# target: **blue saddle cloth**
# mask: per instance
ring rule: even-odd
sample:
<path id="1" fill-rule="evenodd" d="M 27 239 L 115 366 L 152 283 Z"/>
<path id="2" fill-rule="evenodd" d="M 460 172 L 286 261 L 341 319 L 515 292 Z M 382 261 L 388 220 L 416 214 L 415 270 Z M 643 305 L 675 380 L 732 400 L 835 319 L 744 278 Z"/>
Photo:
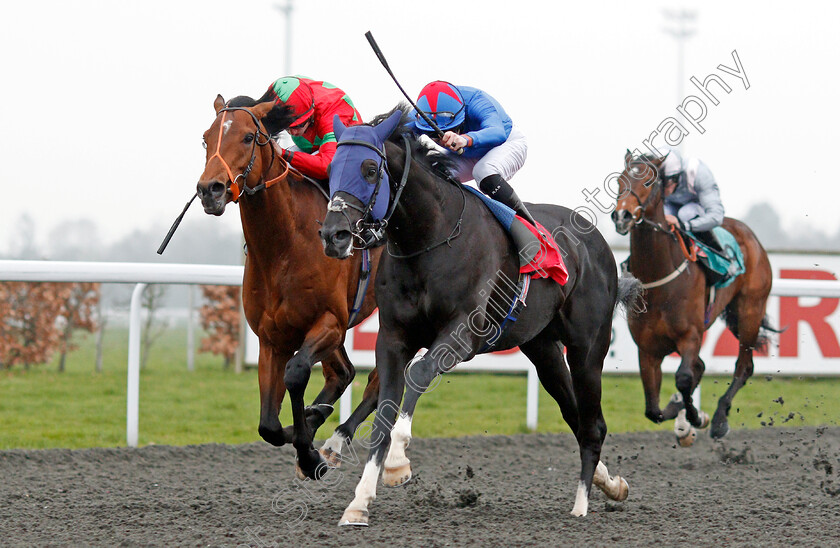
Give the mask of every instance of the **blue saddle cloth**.
<path id="1" fill-rule="evenodd" d="M 705 266 L 723 277 L 714 284 L 714 288 L 721 288 L 730 285 L 736 277 L 745 272 L 743 253 L 734 236 L 722 227 L 715 227 L 713 230 L 726 256 L 721 256 L 717 250 L 710 249 L 707 245 L 700 241 L 690 231 L 688 234 L 698 247 L 704 251 L 707 257 L 703 259 Z"/>
<path id="2" fill-rule="evenodd" d="M 479 197 L 506 230 L 510 232 L 511 226 L 515 218 L 515 213 L 513 209 L 485 195 L 477 189 L 467 185 L 462 185 L 462 187 Z"/>

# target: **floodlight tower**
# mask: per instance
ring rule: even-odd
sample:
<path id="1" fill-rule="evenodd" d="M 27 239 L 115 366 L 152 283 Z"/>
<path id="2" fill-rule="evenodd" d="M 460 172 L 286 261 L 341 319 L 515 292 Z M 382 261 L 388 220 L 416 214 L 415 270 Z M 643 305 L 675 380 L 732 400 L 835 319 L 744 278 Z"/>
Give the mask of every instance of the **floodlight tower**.
<path id="1" fill-rule="evenodd" d="M 292 27 L 293 0 L 286 0 L 286 4 L 276 4 L 273 6 L 285 16 L 286 28 L 285 37 L 286 41 L 285 48 L 284 73 L 287 76 L 292 74 L 291 69 Z"/>
<path id="2" fill-rule="evenodd" d="M 675 10 L 669 9 L 663 9 L 662 12 L 666 20 L 667 26 L 662 30 L 677 40 L 677 104 L 681 104 L 684 99 L 684 75 L 685 53 L 685 43 L 696 31 L 693 27 L 697 16 L 697 12 L 684 9 Z M 678 148 L 682 153 L 683 149 L 682 142 Z"/>

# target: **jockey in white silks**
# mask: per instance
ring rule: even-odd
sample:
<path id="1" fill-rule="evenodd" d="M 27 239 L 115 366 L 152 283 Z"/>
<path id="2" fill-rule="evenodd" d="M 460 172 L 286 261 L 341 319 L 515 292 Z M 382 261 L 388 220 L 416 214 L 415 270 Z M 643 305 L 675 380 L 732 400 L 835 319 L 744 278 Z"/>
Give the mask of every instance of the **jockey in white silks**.
<path id="1" fill-rule="evenodd" d="M 670 148 L 661 166 L 665 200 L 664 207 L 667 222 L 696 235 L 699 239 L 719 250 L 720 246 L 711 229 L 723 224 L 724 211 L 718 186 L 711 171 L 703 162 L 696 158 L 683 158 L 677 150 Z"/>

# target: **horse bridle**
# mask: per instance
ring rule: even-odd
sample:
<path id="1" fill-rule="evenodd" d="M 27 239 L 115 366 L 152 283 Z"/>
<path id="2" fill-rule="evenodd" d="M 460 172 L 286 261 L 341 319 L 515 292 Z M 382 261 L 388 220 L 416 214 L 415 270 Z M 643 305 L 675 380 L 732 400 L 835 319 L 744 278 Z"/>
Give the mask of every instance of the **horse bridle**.
<path id="1" fill-rule="evenodd" d="M 350 226 L 354 226 L 355 230 L 351 230 L 352 236 L 364 245 L 365 241 L 361 236 L 362 232 L 367 229 L 378 231 L 385 230 L 395 207 L 391 207 L 384 217 L 379 220 L 373 220 L 372 214 L 384 175 L 388 174 L 390 180 L 390 172 L 387 166 L 387 159 L 384 150 L 366 141 L 350 139 L 336 142 L 336 147 L 344 145 L 362 146 L 373 150 L 381 158 L 377 168 L 377 176 L 374 189 L 370 199 L 365 206 L 360 207 L 339 197 L 333 197 L 328 204 L 328 211 L 334 211 L 342 213 Z M 410 151 L 407 146 L 406 167 L 397 190 L 397 200 L 407 181 L 408 166 L 410 165 Z M 346 212 L 348 207 L 361 213 L 360 218 L 353 224 Z"/>
<path id="2" fill-rule="evenodd" d="M 402 134 L 406 155 L 401 179 L 395 190 L 387 211 L 383 218 L 378 220 L 372 219 L 371 213 L 380 188 L 384 173 L 388 173 L 390 181 L 390 172 L 387 166 L 387 158 L 384 148 L 380 149 L 368 142 L 360 140 L 346 140 L 337 142 L 337 146 L 346 145 L 352 145 L 363 146 L 375 151 L 380 158 L 378 178 L 371 198 L 363 208 L 337 197 L 333 197 L 328 204 L 328 210 L 342 213 L 351 227 L 354 225 L 344 210 L 349 207 L 363 214 L 355 223 L 355 230 L 351 230 L 351 236 L 362 243 L 362 248 L 367 244 L 361 234 L 364 230 L 369 229 L 375 232 L 384 231 L 399 202 L 402 193 L 407 183 L 411 161 L 411 142 L 407 134 Z M 402 259 L 411 258 L 425 253 L 450 242 L 459 236 L 464 214 L 466 209 L 466 194 L 460 184 L 457 184 L 462 194 L 463 204 L 459 218 L 449 235 L 443 240 L 416 252 L 405 254 L 397 254 L 392 252 L 389 245 L 387 249 L 389 255 L 395 258 Z"/>
<path id="3" fill-rule="evenodd" d="M 227 191 L 234 195 L 233 201 L 237 203 L 243 194 L 253 195 L 261 190 L 266 189 L 286 177 L 289 172 L 289 166 L 287 162 L 283 172 L 278 176 L 268 181 L 262 182 L 252 188 L 247 186 L 247 179 L 254 165 L 257 153 L 257 146 L 266 146 L 272 143 L 271 137 L 263 128 L 262 124 L 252 111 L 244 107 L 223 107 L 216 114 L 223 113 L 218 136 L 216 149 L 213 155 L 208 159 L 207 164 L 216 157 L 222 163 L 230 179 Z M 225 120 L 227 112 L 244 111 L 250 116 L 257 130 L 253 135 L 251 155 L 248 165 L 243 172 L 234 177 L 231 168 L 220 152 L 221 143 L 224 134 Z M 271 161 L 265 172 L 269 171 L 273 165 L 276 155 L 275 148 L 271 145 Z M 241 191 L 237 182 L 241 177 L 243 181 Z"/>
<path id="4" fill-rule="evenodd" d="M 644 212 L 655 200 L 661 198 L 664 191 L 663 184 L 658 175 L 651 184 L 656 188 L 647 196 L 644 202 L 640 197 L 628 184 L 627 192 L 637 201 L 638 205 L 631 214 L 634 220 L 635 225 L 645 224 L 650 226 L 655 230 L 663 232 L 671 233 L 672 231 L 663 227 L 659 224 L 646 218 Z M 639 212 L 637 217 L 634 213 Z M 642 184 L 648 185 L 647 182 Z"/>

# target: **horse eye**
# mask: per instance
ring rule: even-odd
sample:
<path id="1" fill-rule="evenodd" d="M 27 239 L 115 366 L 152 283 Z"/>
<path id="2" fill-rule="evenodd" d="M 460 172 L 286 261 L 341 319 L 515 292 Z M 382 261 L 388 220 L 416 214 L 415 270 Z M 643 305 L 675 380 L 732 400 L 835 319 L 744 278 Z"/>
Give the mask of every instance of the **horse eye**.
<path id="1" fill-rule="evenodd" d="M 361 172 L 362 176 L 368 183 L 373 184 L 377 181 L 377 179 L 379 172 L 378 166 L 371 160 L 365 160 L 361 166 Z"/>
<path id="2" fill-rule="evenodd" d="M 254 134 L 248 133 L 250 134 L 246 134 L 243 140 L 243 141 L 245 144 L 249 144 L 253 142 L 254 138 Z"/>
<path id="3" fill-rule="evenodd" d="M 202 146 L 206 151 L 207 147 L 207 144 L 205 140 L 203 138 L 202 141 Z"/>

